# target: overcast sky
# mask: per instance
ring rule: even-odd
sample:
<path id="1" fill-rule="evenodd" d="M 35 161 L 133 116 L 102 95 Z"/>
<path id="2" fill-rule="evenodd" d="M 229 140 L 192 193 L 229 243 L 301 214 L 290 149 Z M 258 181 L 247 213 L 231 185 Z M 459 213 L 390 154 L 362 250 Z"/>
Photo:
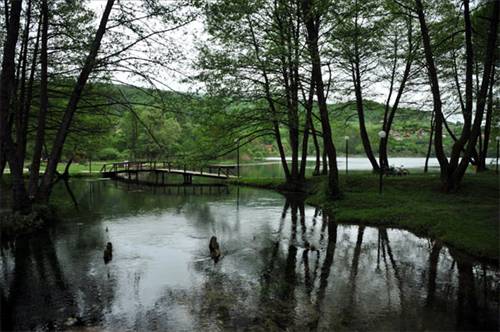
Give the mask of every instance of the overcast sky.
<path id="1" fill-rule="evenodd" d="M 184 92 L 193 91 L 200 86 L 180 82 L 197 73 L 193 70 L 192 63 L 196 60 L 197 53 L 195 45 L 202 39 L 206 37 L 201 19 L 190 23 L 178 29 L 168 32 L 168 36 L 169 40 L 172 44 L 172 49 L 183 56 L 176 61 L 168 64 L 154 77 L 163 83 L 158 88 Z M 126 82 L 133 85 L 144 86 L 148 86 L 138 77 L 121 72 L 113 73 L 113 78 L 118 82 Z M 108 0 L 87 0 L 86 5 L 96 13 L 96 24 L 98 24 L 107 1 Z M 132 3 L 136 2 L 141 3 L 144 0 L 119 0 L 122 2 Z M 115 2 L 114 11 L 118 10 Z"/>

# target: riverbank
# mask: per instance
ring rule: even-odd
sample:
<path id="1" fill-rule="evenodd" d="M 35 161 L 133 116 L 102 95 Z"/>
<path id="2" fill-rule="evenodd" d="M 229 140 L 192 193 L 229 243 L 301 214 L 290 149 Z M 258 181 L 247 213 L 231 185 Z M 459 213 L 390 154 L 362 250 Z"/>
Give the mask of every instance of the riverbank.
<path id="1" fill-rule="evenodd" d="M 442 241 L 448 245 L 475 256 L 492 260 L 498 264 L 499 258 L 499 185 L 498 176 L 493 173 L 473 174 L 467 175 L 459 192 L 447 194 L 440 191 L 439 174 L 421 174 L 402 177 L 385 177 L 383 195 L 378 193 L 378 176 L 367 172 L 353 172 L 339 176 L 344 198 L 333 202 L 327 195 L 326 177 L 309 177 L 303 191 L 307 196 L 306 202 L 311 205 L 320 207 L 335 217 L 336 222 L 403 228 L 423 236 L 428 236 Z M 281 191 L 285 189 L 282 180 L 273 178 L 243 178 L 239 184 Z"/>
<path id="2" fill-rule="evenodd" d="M 57 218 L 55 210 L 53 206 L 35 205 L 32 212 L 28 214 L 14 213 L 10 209 L 0 210 L 0 239 L 4 244 L 18 237 L 31 234 L 47 225 L 48 223 L 53 221 Z"/>

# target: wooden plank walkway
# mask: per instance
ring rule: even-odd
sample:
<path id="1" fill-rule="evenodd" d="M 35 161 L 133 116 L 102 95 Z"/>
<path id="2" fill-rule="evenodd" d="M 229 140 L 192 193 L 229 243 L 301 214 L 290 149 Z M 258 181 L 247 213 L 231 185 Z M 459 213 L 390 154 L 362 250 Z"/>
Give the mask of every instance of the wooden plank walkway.
<path id="1" fill-rule="evenodd" d="M 129 181 L 133 181 L 132 174 L 134 174 L 135 180 L 139 181 L 138 174 L 142 172 L 156 173 L 155 184 L 160 184 L 159 175 L 162 177 L 161 184 L 165 184 L 164 177 L 165 174 L 175 174 L 183 176 L 183 185 L 192 185 L 192 177 L 198 177 L 223 180 L 232 179 L 237 179 L 239 176 L 234 175 L 236 167 L 232 166 L 216 165 L 210 165 L 200 169 L 199 171 L 190 169 L 185 165 L 181 168 L 175 168 L 171 162 L 145 161 L 129 161 L 120 163 L 104 164 L 100 171 L 103 177 L 115 178 L 122 174 L 126 174 Z"/>

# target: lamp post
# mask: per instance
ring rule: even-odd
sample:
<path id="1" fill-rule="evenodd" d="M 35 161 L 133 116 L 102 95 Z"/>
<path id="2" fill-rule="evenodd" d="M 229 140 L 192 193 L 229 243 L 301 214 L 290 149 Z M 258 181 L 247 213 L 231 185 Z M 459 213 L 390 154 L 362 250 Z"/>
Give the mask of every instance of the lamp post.
<path id="1" fill-rule="evenodd" d="M 500 173 L 499 172 L 499 161 L 500 145 L 500 136 L 496 136 L 497 147 L 496 152 L 496 174 Z"/>
<path id="2" fill-rule="evenodd" d="M 345 150 L 346 158 L 345 156 L 346 160 L 345 159 L 346 166 L 346 174 L 348 174 L 348 146 L 349 136 L 345 136 L 344 139 L 345 137 Z"/>
<path id="3" fill-rule="evenodd" d="M 234 142 L 237 143 L 237 176 L 238 180 L 240 176 L 240 155 L 239 153 L 240 143 L 239 139 L 235 139 Z"/>
<path id="4" fill-rule="evenodd" d="M 382 194 L 383 183 L 383 179 L 384 167 L 381 162 L 381 159 L 379 158 L 380 169 L 379 170 L 379 194 Z M 379 139 L 380 137 L 380 143 L 379 145 L 381 148 L 383 139 L 386 137 L 386 132 L 383 130 L 382 130 L 378 133 Z M 380 152 L 379 150 L 379 154 L 380 156 Z"/>

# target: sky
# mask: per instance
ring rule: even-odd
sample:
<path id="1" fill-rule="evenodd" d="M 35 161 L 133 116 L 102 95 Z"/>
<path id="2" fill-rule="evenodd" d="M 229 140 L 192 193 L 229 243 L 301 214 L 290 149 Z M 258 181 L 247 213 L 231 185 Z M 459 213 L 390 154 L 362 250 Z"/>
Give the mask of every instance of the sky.
<path id="1" fill-rule="evenodd" d="M 184 92 L 191 92 L 199 88 L 199 85 L 194 85 L 191 83 L 183 83 L 182 81 L 196 73 L 191 64 L 195 61 L 197 56 L 196 45 L 198 42 L 206 37 L 201 19 L 192 22 L 178 29 L 170 31 L 166 34 L 162 34 L 162 38 L 168 39 L 169 45 L 179 56 L 175 62 L 168 63 L 157 71 L 154 76 L 158 81 L 158 88 L 169 90 Z M 113 78 L 117 83 L 121 83 L 125 82 L 132 85 L 146 87 L 149 85 L 140 78 L 136 76 L 121 72 L 113 72 Z M 86 5 L 96 13 L 96 26 L 100 19 L 107 1 L 105 0 L 87 0 Z M 140 3 L 144 0 L 119 0 L 128 4 L 136 2 Z M 146 48 L 143 44 L 139 44 L 136 48 L 140 51 Z M 118 12 L 116 3 L 111 14 Z M 151 19 L 147 24 L 151 24 Z M 162 1 L 167 3 L 170 1 Z M 107 39 L 105 34 L 104 39 Z"/>

